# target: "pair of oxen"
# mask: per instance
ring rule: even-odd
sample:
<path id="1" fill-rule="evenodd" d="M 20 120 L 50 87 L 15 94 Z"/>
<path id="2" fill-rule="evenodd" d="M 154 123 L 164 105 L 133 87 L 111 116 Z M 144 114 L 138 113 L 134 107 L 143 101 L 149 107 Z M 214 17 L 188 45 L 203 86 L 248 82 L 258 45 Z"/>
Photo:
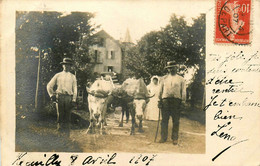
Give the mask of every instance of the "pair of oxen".
<path id="1" fill-rule="evenodd" d="M 122 115 L 119 126 L 122 127 L 123 123 L 124 114 L 126 114 L 127 122 L 129 118 L 129 112 L 132 118 L 132 122 L 130 134 L 133 135 L 135 132 L 135 127 L 138 126 L 138 132 L 143 132 L 143 128 L 142 124 L 143 118 L 143 113 L 147 103 L 151 97 L 144 82 L 142 78 L 138 79 L 130 78 L 125 80 L 121 86 L 115 87 L 110 81 L 102 80 L 97 80 L 92 84 L 90 88 L 87 88 L 88 94 L 88 102 L 90 114 L 90 125 L 88 129 L 88 133 L 95 133 L 96 126 L 100 127 L 100 134 L 106 134 L 104 126 L 106 123 L 106 116 L 107 108 L 112 102 L 114 106 L 121 106 L 122 110 Z M 136 119 L 138 119 L 140 123 L 136 124 Z"/>

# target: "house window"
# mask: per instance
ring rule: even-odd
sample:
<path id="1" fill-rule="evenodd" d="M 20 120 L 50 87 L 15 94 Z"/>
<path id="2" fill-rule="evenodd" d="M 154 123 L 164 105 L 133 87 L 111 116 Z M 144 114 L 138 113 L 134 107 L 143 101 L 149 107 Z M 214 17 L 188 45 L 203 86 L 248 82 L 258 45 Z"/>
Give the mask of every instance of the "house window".
<path id="1" fill-rule="evenodd" d="M 94 59 L 95 63 L 102 63 L 101 54 L 98 50 L 95 50 L 95 55 Z"/>
<path id="2" fill-rule="evenodd" d="M 113 68 L 114 70 L 113 66 L 108 66 L 108 72 L 113 72 L 114 71 Z"/>
<path id="3" fill-rule="evenodd" d="M 107 59 L 115 59 L 115 51 L 109 51 L 111 52 L 107 52 Z"/>
<path id="4" fill-rule="evenodd" d="M 104 38 L 100 38 L 98 44 L 99 47 L 104 47 L 105 43 L 105 39 Z"/>
<path id="5" fill-rule="evenodd" d="M 111 59 L 115 59 L 115 52 L 113 51 L 111 51 Z"/>
<path id="6" fill-rule="evenodd" d="M 94 61 L 97 62 L 98 60 L 98 50 L 95 50 L 95 54 Z"/>

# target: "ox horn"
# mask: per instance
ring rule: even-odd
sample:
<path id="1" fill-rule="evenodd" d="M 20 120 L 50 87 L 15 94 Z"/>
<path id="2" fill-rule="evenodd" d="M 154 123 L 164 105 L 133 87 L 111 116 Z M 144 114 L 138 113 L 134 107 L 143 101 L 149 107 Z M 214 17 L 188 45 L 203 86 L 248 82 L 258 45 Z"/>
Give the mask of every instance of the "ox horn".
<path id="1" fill-rule="evenodd" d="M 87 90 L 88 94 L 93 95 L 91 96 L 95 96 L 95 91 L 92 91 L 88 90 L 88 92 Z"/>
<path id="2" fill-rule="evenodd" d="M 155 94 L 154 94 L 150 96 L 147 96 L 147 98 L 151 98 L 155 96 Z"/>
<path id="3" fill-rule="evenodd" d="M 108 94 L 101 94 L 97 93 L 93 96 L 100 98 L 104 98 L 108 97 Z"/>

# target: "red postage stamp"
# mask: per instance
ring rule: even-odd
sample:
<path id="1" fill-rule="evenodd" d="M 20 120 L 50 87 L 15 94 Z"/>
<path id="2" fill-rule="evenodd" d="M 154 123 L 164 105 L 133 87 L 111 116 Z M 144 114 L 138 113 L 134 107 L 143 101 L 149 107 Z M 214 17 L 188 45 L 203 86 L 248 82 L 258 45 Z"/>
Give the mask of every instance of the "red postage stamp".
<path id="1" fill-rule="evenodd" d="M 215 31 L 215 43 L 231 43 L 244 45 L 246 44 L 250 44 L 250 22 L 251 4 L 251 0 L 216 0 Z"/>

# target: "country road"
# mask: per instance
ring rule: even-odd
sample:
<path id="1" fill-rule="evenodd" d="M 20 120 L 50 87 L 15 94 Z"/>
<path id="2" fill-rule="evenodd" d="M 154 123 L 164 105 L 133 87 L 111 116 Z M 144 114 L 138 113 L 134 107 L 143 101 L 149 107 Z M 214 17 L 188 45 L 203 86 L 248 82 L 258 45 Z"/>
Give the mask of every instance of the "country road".
<path id="1" fill-rule="evenodd" d="M 130 135 L 131 120 L 126 124 L 124 120 L 124 127 L 119 127 L 120 111 L 116 111 L 109 114 L 107 118 L 106 135 L 101 135 L 97 132 L 96 134 L 86 134 L 87 128 L 80 127 L 73 125 L 71 132 L 70 139 L 66 139 L 58 136 L 56 129 L 55 118 L 47 116 L 47 117 L 30 112 L 21 112 L 17 114 L 16 133 L 16 151 L 29 151 L 40 152 L 44 151 L 49 152 L 91 152 L 95 153 L 110 152 L 154 153 L 205 153 L 205 112 L 199 111 L 187 111 L 183 112 L 180 120 L 179 143 L 176 147 L 173 145 L 170 138 L 172 122 L 169 120 L 169 137 L 167 142 L 162 144 L 158 143 L 160 136 L 160 129 L 157 138 L 157 142 L 154 142 L 155 132 L 156 134 L 157 121 L 149 121 L 145 120 L 143 121 L 144 133 L 138 133 L 136 129 L 135 135 Z"/>
<path id="2" fill-rule="evenodd" d="M 106 135 L 101 135 L 97 132 L 96 134 L 86 134 L 86 130 L 73 130 L 71 136 L 72 139 L 77 141 L 82 148 L 84 152 L 143 152 L 150 153 L 148 152 L 167 153 L 173 152 L 190 153 L 205 153 L 205 126 L 196 121 L 190 120 L 184 117 L 180 119 L 180 132 L 179 145 L 177 146 L 172 145 L 171 138 L 170 140 L 172 121 L 169 121 L 169 137 L 167 142 L 162 144 L 154 142 L 155 134 L 156 133 L 157 121 L 143 121 L 144 133 L 139 133 L 136 129 L 135 135 L 130 135 L 131 120 L 126 124 L 124 120 L 124 127 L 119 127 L 120 112 L 115 112 L 107 117 Z M 157 141 L 158 142 L 160 138 L 160 129 L 159 131 Z"/>

